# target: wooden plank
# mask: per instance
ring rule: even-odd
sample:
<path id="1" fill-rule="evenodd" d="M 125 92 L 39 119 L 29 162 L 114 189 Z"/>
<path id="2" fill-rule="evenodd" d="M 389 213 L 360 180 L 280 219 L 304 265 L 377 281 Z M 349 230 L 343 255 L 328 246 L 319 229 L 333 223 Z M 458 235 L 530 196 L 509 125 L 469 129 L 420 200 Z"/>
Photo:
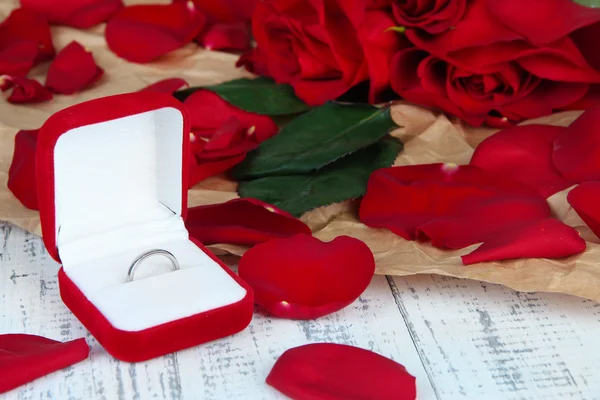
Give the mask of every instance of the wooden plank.
<path id="1" fill-rule="evenodd" d="M 439 399 L 576 399 L 600 399 L 600 303 L 565 295 L 546 293 L 520 293 L 502 286 L 447 277 L 426 275 L 403 278 L 389 278 L 394 293 L 428 373 L 435 384 Z"/>
<path id="2" fill-rule="evenodd" d="M 61 302 L 58 292 L 56 273 L 59 267 L 45 252 L 41 239 L 8 224 L 2 224 L 0 230 L 0 333 L 30 333 L 64 341 L 85 336 L 92 347 L 91 357 L 86 361 L 39 379 L 4 395 L 0 395 L 0 399 L 125 399 L 259 399 L 283 398 L 263 382 L 276 359 L 285 349 L 313 342 L 332 342 L 349 344 L 369 349 L 402 363 L 417 379 L 421 399 L 434 399 L 435 395 L 385 277 L 376 277 L 361 298 L 342 311 L 315 321 L 295 321 L 270 318 L 257 312 L 249 328 L 237 335 L 143 363 L 129 364 L 114 359 L 105 352 Z"/>

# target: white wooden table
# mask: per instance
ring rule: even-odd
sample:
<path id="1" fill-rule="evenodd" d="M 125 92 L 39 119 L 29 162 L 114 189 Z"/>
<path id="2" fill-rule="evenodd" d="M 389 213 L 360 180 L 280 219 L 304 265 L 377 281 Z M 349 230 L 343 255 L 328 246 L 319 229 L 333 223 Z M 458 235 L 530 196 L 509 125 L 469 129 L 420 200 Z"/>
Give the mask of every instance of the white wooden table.
<path id="1" fill-rule="evenodd" d="M 402 363 L 417 378 L 419 399 L 600 399 L 600 305 L 595 302 L 564 295 L 536 293 L 519 293 L 498 285 L 434 276 L 399 278 L 377 276 L 360 299 L 342 311 L 314 321 L 293 321 L 270 318 L 257 312 L 250 326 L 237 335 L 147 362 L 134 364 L 117 361 L 106 353 L 61 302 L 58 291 L 56 273 L 59 267 L 46 253 L 41 239 L 11 225 L 0 223 L 0 333 L 30 333 L 64 341 L 85 336 L 93 349 L 88 360 L 42 378 L 4 395 L 0 399 L 268 399 L 284 397 L 263 382 L 276 359 L 285 349 L 312 342 L 332 342 L 349 344 L 369 349 Z"/>

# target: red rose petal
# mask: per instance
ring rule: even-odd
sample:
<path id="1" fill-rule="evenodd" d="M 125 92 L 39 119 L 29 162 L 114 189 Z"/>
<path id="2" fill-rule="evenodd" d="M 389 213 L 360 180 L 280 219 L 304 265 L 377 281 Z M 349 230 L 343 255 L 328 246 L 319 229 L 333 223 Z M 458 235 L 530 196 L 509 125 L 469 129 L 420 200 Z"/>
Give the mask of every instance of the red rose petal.
<path id="1" fill-rule="evenodd" d="M 244 22 L 249 20 L 256 4 L 260 0 L 221 0 L 217 1 L 211 0 L 193 0 L 198 10 L 209 16 L 214 21 L 222 23 L 231 23 Z"/>
<path id="2" fill-rule="evenodd" d="M 579 182 L 600 180 L 600 135 L 597 134 L 600 130 L 600 105 L 595 105 L 587 110 L 565 130 L 556 137 L 554 144 L 553 160 L 556 167 L 567 179 L 573 182 Z"/>
<path id="3" fill-rule="evenodd" d="M 25 77 L 34 64 L 34 61 L 38 55 L 38 45 L 30 41 L 20 41 L 4 49 L 0 49 L 0 75 L 19 76 Z"/>
<path id="4" fill-rule="evenodd" d="M 225 203 L 190 208 L 187 215 L 186 226 L 191 236 L 206 245 L 223 243 L 253 246 L 270 240 L 288 237 L 298 234 L 310 235 L 311 231 L 308 226 L 288 213 L 273 206 L 256 199 L 245 198 L 232 200 Z"/>
<path id="5" fill-rule="evenodd" d="M 34 210 L 38 210 L 35 162 L 35 158 L 38 130 L 20 130 L 15 137 L 15 144 L 12 162 L 9 169 L 7 187 L 25 207 Z"/>
<path id="6" fill-rule="evenodd" d="M 55 51 L 52 40 L 50 28 L 47 20 L 45 16 L 35 11 L 23 8 L 19 8 L 12 11 L 10 15 L 0 24 L 0 49 L 5 50 L 18 42 L 26 42 L 35 44 L 36 48 L 36 54 L 33 61 L 36 63 L 50 59 L 55 55 Z M 8 73 L 0 69 L 0 73 Z"/>
<path id="7" fill-rule="evenodd" d="M 197 41 L 207 49 L 212 50 L 219 50 L 242 51 L 248 50 L 251 46 L 250 27 L 248 23 L 244 22 L 240 23 L 235 23 L 231 24 L 219 23 L 212 24 L 209 28 L 198 36 Z"/>
<path id="8" fill-rule="evenodd" d="M 167 79 L 161 80 L 149 85 L 145 88 L 138 90 L 141 92 L 158 92 L 162 93 L 171 94 L 178 90 L 189 86 L 187 82 L 183 79 L 179 78 L 171 78 Z"/>
<path id="9" fill-rule="evenodd" d="M 219 130 L 231 117 L 235 117 L 241 122 L 241 126 L 245 129 L 249 129 L 254 127 L 254 132 L 256 139 L 259 143 L 275 135 L 278 131 L 278 127 L 270 117 L 249 112 L 240 109 L 230 104 L 215 93 L 208 90 L 198 90 L 185 99 L 184 103 L 189 112 L 192 130 L 203 136 L 211 136 Z"/>
<path id="10" fill-rule="evenodd" d="M 206 21 L 205 17 L 196 9 L 192 1 L 162 5 L 138 5 L 122 8 L 107 24 L 105 35 L 109 48 L 119 56 L 129 61 L 141 63 L 149 62 L 161 56 L 179 48 L 193 40 L 203 27 Z"/>
<path id="11" fill-rule="evenodd" d="M 37 103 L 47 101 L 53 97 L 51 92 L 35 80 L 21 77 L 12 78 L 12 92 L 8 99 L 9 102 L 14 103 Z"/>
<path id="12" fill-rule="evenodd" d="M 600 207 L 598 206 L 600 203 L 600 182 L 586 182 L 579 185 L 570 191 L 567 197 L 569 203 L 581 218 L 588 226 L 593 231 L 596 236 L 600 237 Z"/>
<path id="13" fill-rule="evenodd" d="M 226 158 L 234 156 L 243 155 L 258 147 L 259 143 L 254 140 L 254 129 L 245 129 L 241 126 L 241 122 L 235 117 L 233 117 L 223 125 L 205 144 L 200 152 L 196 153 L 196 159 L 199 161 L 209 161 Z"/>
<path id="14" fill-rule="evenodd" d="M 511 229 L 518 228 L 528 223 L 550 217 L 551 211 L 547 203 L 538 198 L 504 197 L 499 197 L 488 201 L 481 201 L 468 210 L 458 216 L 440 217 L 418 226 L 417 230 L 420 237 L 425 237 L 431 240 L 431 245 L 440 248 L 460 249 L 475 244 L 484 242 Z"/>
<path id="15" fill-rule="evenodd" d="M 236 67 L 243 67 L 250 72 L 257 75 L 266 76 L 270 76 L 264 53 L 259 48 L 255 48 L 250 50 L 242 55 L 240 57 L 236 63 Z"/>
<path id="16" fill-rule="evenodd" d="M 600 10 L 583 6 L 571 0 L 529 0 L 525 2 L 518 0 L 505 0 L 501 1 L 487 0 L 487 6 L 494 18 L 498 20 L 511 29 L 526 37 L 530 41 L 537 44 L 545 44 L 553 42 L 566 36 L 578 29 L 600 21 Z M 515 12 L 516 8 L 520 12 Z"/>
<path id="17" fill-rule="evenodd" d="M 86 29 L 105 21 L 118 10 L 123 7 L 122 0 L 54 0 L 50 1 L 46 0 L 20 0 L 21 4 L 24 8 L 32 9 L 46 15 L 51 22 L 62 24 L 82 29 Z"/>
<path id="18" fill-rule="evenodd" d="M 102 77 L 104 71 L 97 66 L 91 53 L 77 42 L 73 41 L 59 52 L 56 58 L 51 64 L 49 68 L 46 82 L 46 86 L 57 93 L 68 94 L 73 94 L 89 86 Z"/>
<path id="19" fill-rule="evenodd" d="M 369 248 L 362 241 L 346 236 L 340 236 L 327 243 L 307 235 L 298 235 L 287 238 L 274 240 L 258 245 L 246 252 L 239 262 L 239 274 L 254 290 L 255 302 L 272 314 L 278 317 L 294 319 L 315 319 L 342 309 L 357 299 L 368 286 L 374 274 L 375 264 L 373 256 Z"/>
<path id="20" fill-rule="evenodd" d="M 351 399 L 388 400 L 416 400 L 415 378 L 407 372 L 404 366 L 392 360 L 370 351 L 352 346 L 330 343 L 314 343 L 293 348 L 284 352 L 276 362 L 266 380 L 268 384 L 287 396 L 294 399 L 344 400 Z"/>
<path id="21" fill-rule="evenodd" d="M 562 258 L 583 252 L 586 248 L 586 242 L 580 236 L 577 230 L 553 218 L 547 218 L 523 226 L 517 229 L 511 229 L 488 240 L 470 254 L 462 256 L 463 264 L 468 265 L 476 263 L 521 258 Z"/>
<path id="22" fill-rule="evenodd" d="M 209 177 L 223 173 L 244 160 L 245 154 L 235 156 L 221 160 L 209 161 L 197 161 L 194 156 L 190 157 L 190 166 L 189 187 L 191 188 L 199 182 Z"/>
<path id="23" fill-rule="evenodd" d="M 23 334 L 5 334 L 0 336 L 0 383 L 0 393 L 4 393 L 50 373 L 65 368 L 88 358 L 89 354 L 89 348 L 84 338 L 63 343 L 39 336 Z"/>
<path id="24" fill-rule="evenodd" d="M 545 125 L 525 125 L 504 130 L 493 135 L 478 145 L 472 158 L 470 164 L 478 167 L 521 182 L 536 189 L 544 199 L 571 186 L 573 184 L 563 177 L 553 164 L 552 158 L 553 144 L 556 137 L 567 128 Z"/>
<path id="25" fill-rule="evenodd" d="M 532 189 L 518 183 L 473 166 L 463 166 L 435 164 L 386 168 L 375 171 L 370 177 L 366 194 L 361 204 L 359 213 L 361 221 L 368 226 L 378 228 L 386 228 L 408 240 L 416 240 L 419 226 L 432 221 L 443 218 L 461 217 L 467 215 L 469 211 L 481 206 L 481 202 L 511 198 L 523 198 L 538 202 L 542 208 L 545 201 Z"/>

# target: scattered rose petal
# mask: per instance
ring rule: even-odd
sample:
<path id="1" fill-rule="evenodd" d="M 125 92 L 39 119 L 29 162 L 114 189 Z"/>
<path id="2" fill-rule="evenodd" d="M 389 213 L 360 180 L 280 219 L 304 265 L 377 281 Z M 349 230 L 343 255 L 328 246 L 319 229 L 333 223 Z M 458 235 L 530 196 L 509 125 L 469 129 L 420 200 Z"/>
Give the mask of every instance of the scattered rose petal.
<path id="1" fill-rule="evenodd" d="M 223 23 L 232 23 L 245 22 L 249 20 L 256 4 L 260 0 L 221 0 L 217 1 L 213 0 L 193 0 L 198 10 L 210 17 L 211 20 Z"/>
<path id="2" fill-rule="evenodd" d="M 183 79 L 179 78 L 171 78 L 167 79 L 161 80 L 147 86 L 139 91 L 144 92 L 158 92 L 162 93 L 171 94 L 180 89 L 185 88 L 189 86 L 187 82 Z"/>
<path id="3" fill-rule="evenodd" d="M 16 134 L 13 158 L 8 175 L 8 188 L 27 209 L 38 210 L 35 162 L 36 149 L 38 130 L 21 130 Z"/>
<path id="4" fill-rule="evenodd" d="M 586 182 L 581 184 L 580 184 L 569 192 L 567 199 L 569 203 L 580 217 L 588 226 L 592 230 L 596 236 L 600 237 L 600 182 Z"/>
<path id="5" fill-rule="evenodd" d="M 50 59 L 55 55 L 55 51 L 52 40 L 50 28 L 47 20 L 45 16 L 35 11 L 23 8 L 19 8 L 12 11 L 10 15 L 0 24 L 0 53 L 6 52 L 10 48 L 20 43 L 26 43 L 29 45 L 17 50 L 13 49 L 8 52 L 14 55 L 16 60 L 21 60 L 27 57 L 34 64 Z M 0 73 L 13 74 L 15 72 L 4 71 L 0 68 Z M 35 47 L 35 50 L 29 50 Z"/>
<path id="6" fill-rule="evenodd" d="M 57 57 L 51 64 L 49 68 L 46 82 L 46 86 L 57 93 L 68 94 L 72 94 L 88 87 L 103 76 L 104 71 L 97 66 L 91 53 L 77 42 L 73 41 L 58 53 Z"/>
<path id="7" fill-rule="evenodd" d="M 217 175 L 226 171 L 243 161 L 245 157 L 245 154 L 240 155 L 220 160 L 212 161 L 206 161 L 198 162 L 194 156 L 190 157 L 189 187 L 191 188 L 199 182 L 209 177 Z"/>
<path id="8" fill-rule="evenodd" d="M 214 160 L 244 154 L 258 147 L 259 142 L 255 140 L 254 128 L 250 128 L 246 129 L 242 124 L 240 120 L 235 117 L 230 117 L 216 133 L 208 138 L 201 151 L 196 154 L 197 160 Z"/>
<path id="9" fill-rule="evenodd" d="M 51 22 L 70 26 L 81 29 L 86 29 L 105 21 L 118 10 L 123 7 L 122 0 L 54 0 L 50 1 L 46 0 L 20 0 L 22 7 L 34 10 L 46 15 Z"/>
<path id="10" fill-rule="evenodd" d="M 89 348 L 84 338 L 63 343 L 39 336 L 24 334 L 2 334 L 0 338 L 0 383 L 0 394 L 25 384 L 38 378 L 67 367 L 86 359 L 89 355 Z"/>
<path id="11" fill-rule="evenodd" d="M 257 75 L 266 76 L 270 76 L 264 53 L 258 48 L 254 48 L 241 55 L 236 63 L 236 67 L 242 67 L 246 69 L 250 72 Z"/>
<path id="12" fill-rule="evenodd" d="M 267 383 L 288 397 L 295 399 L 333 399 L 416 400 L 416 380 L 401 364 L 371 351 L 347 345 L 330 343 L 314 343 L 293 348 L 284 352 L 276 362 L 266 380 Z"/>
<path id="13" fill-rule="evenodd" d="M 25 76 L 31 68 L 38 53 L 38 47 L 34 42 L 21 41 L 5 49 L 0 49 L 0 74 L 12 76 Z"/>
<path id="14" fill-rule="evenodd" d="M 9 86 L 12 87 L 12 92 L 8 99 L 9 102 L 14 103 L 37 103 L 47 101 L 53 97 L 51 92 L 35 80 L 22 77 L 13 77 Z"/>
<path id="15" fill-rule="evenodd" d="M 360 207 L 360 220 L 369 227 L 385 228 L 408 240 L 418 239 L 419 227 L 432 221 L 451 218 L 465 218 L 474 210 L 494 203 L 496 207 L 513 207 L 510 199 L 519 199 L 528 200 L 534 203 L 529 209 L 541 213 L 548 209 L 545 200 L 532 189 L 526 186 L 473 166 L 458 166 L 451 164 L 431 164 L 425 165 L 406 166 L 387 168 L 376 171 L 371 175 L 365 196 Z M 481 235 L 490 234 L 489 229 L 480 222 L 472 221 L 472 229 L 479 225 Z M 456 242 L 469 241 L 473 239 L 455 237 Z M 505 214 L 510 214 L 510 210 L 505 210 Z"/>
<path id="16" fill-rule="evenodd" d="M 199 34 L 196 40 L 201 45 L 210 50 L 219 50 L 242 51 L 249 50 L 251 43 L 249 23 L 243 22 L 241 23 L 234 23 L 230 24 L 220 23 L 211 24 L 208 28 Z"/>
<path id="17" fill-rule="evenodd" d="M 201 206 L 190 208 L 187 215 L 186 226 L 191 236 L 206 245 L 222 243 L 252 246 L 275 239 L 289 237 L 298 234 L 310 235 L 311 231 L 308 226 L 288 213 L 273 206 L 256 199 L 246 198 L 242 199 L 236 199 L 220 204 Z"/>
<path id="18" fill-rule="evenodd" d="M 191 0 L 186 2 L 179 2 L 167 5 L 136 5 L 123 8 L 107 23 L 105 35 L 109 48 L 120 57 L 133 62 L 142 63 L 149 62 L 161 56 L 179 48 L 192 41 L 198 35 L 207 20 L 195 7 Z"/>
<path id="19" fill-rule="evenodd" d="M 308 235 L 301 234 L 287 238 L 272 240 L 258 245 L 246 252 L 239 262 L 239 274 L 254 290 L 255 302 L 274 316 L 292 319 L 315 319 L 340 310 L 355 301 L 368 286 L 374 274 L 375 264 L 373 256 L 369 248 L 360 240 L 346 236 L 339 236 L 332 241 L 327 243 Z"/>
<path id="20" fill-rule="evenodd" d="M 241 121 L 242 126 L 246 129 L 254 128 L 254 134 L 259 142 L 261 142 L 275 135 L 278 131 L 277 126 L 270 117 L 249 112 L 243 110 L 230 104 L 215 93 L 208 90 L 198 90 L 187 97 L 184 103 L 189 112 L 191 125 L 193 131 L 201 136 L 211 136 L 219 130 L 231 117 L 235 117 Z"/>
<path id="21" fill-rule="evenodd" d="M 586 242 L 580 236 L 577 230 L 553 218 L 548 218 L 524 225 L 516 229 L 511 229 L 488 240 L 470 254 L 462 256 L 463 264 L 468 265 L 476 263 L 521 258 L 547 258 L 551 259 L 562 258 L 583 252 L 586 248 Z"/>
<path id="22" fill-rule="evenodd" d="M 600 103 L 588 109 L 566 129 L 556 137 L 554 144 L 553 161 L 558 170 L 569 180 L 576 183 L 580 182 L 600 180 L 600 135 L 597 134 L 600 130 Z"/>
<path id="23" fill-rule="evenodd" d="M 556 137 L 567 128 L 562 127 L 545 125 L 525 125 L 504 130 L 493 135 L 478 145 L 472 158 L 470 164 L 478 167 L 521 182 L 536 189 L 544 198 L 548 197 L 573 185 L 572 183 L 563 177 L 553 164 L 552 158 L 553 144 Z"/>

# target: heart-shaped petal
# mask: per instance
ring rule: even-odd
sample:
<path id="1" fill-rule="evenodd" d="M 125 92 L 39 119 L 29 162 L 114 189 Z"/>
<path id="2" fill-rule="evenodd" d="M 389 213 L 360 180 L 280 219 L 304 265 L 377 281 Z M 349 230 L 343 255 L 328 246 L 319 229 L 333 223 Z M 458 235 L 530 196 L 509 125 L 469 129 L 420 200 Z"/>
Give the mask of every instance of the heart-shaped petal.
<path id="1" fill-rule="evenodd" d="M 72 365 L 86 359 L 89 354 L 89 348 L 84 338 L 63 343 L 39 336 L 24 334 L 2 334 L 0 338 L 0 381 L 0 393 L 6 392 L 43 376 Z"/>
<path id="2" fill-rule="evenodd" d="M 15 137 L 15 144 L 13 157 L 9 172 L 7 185 L 9 189 L 25 207 L 34 210 L 38 209 L 35 163 L 35 159 L 38 130 L 20 130 Z"/>
<path id="3" fill-rule="evenodd" d="M 272 314 L 278 317 L 294 319 L 315 319 L 342 309 L 357 299 L 368 286 L 374 274 L 375 264 L 372 252 L 362 241 L 346 236 L 340 236 L 327 243 L 308 235 L 303 234 L 281 239 L 273 240 L 260 244 L 246 252 L 239 262 L 239 274 L 254 290 L 255 302 Z"/>
<path id="4" fill-rule="evenodd" d="M 186 2 L 181 2 L 165 5 L 136 5 L 123 8 L 107 23 L 105 34 L 107 43 L 110 49 L 119 56 L 129 61 L 140 63 L 146 63 L 179 48 L 192 41 L 198 35 L 207 20 L 195 7 L 191 0 Z"/>
<path id="5" fill-rule="evenodd" d="M 561 175 L 554 165 L 552 158 L 555 138 L 567 128 L 557 126 L 543 125 L 525 125 L 503 130 L 491 136 L 478 145 L 471 160 L 470 164 L 478 167 L 521 182 L 536 189 L 544 198 L 548 197 L 573 185 L 572 183 Z"/>
<path id="6" fill-rule="evenodd" d="M 567 196 L 567 200 L 576 212 L 594 233 L 596 236 L 600 237 L 600 182 L 585 182 L 572 189 Z"/>
<path id="7" fill-rule="evenodd" d="M 409 374 L 404 366 L 398 363 L 371 351 L 347 345 L 330 343 L 314 343 L 290 349 L 284 352 L 276 362 L 266 380 L 268 384 L 292 399 L 344 400 L 351 399 L 389 400 L 416 400 L 415 377 Z"/>
<path id="8" fill-rule="evenodd" d="M 19 8 L 12 11 L 9 15 L 0 25 L 0 49 L 4 50 L 19 42 L 28 42 L 36 45 L 36 54 L 32 62 L 36 63 L 51 59 L 55 55 L 55 51 L 52 40 L 51 33 L 48 21 L 44 15 L 33 10 L 23 8 Z M 5 72 L 0 70 L 0 73 L 9 73 Z"/>
<path id="9" fill-rule="evenodd" d="M 195 207 L 188 210 L 186 225 L 190 235 L 206 245 L 221 243 L 234 244 L 252 246 L 275 239 L 289 237 L 298 234 L 310 235 L 311 231 L 308 226 L 288 213 L 262 201 L 248 198 L 234 199 L 225 203 Z"/>
<path id="10" fill-rule="evenodd" d="M 576 183 L 587 181 L 591 181 L 600 180 L 600 135 L 597 134 L 600 130 L 600 103 L 588 109 L 566 129 L 556 137 L 554 144 L 553 161 L 558 170 L 569 180 Z"/>
<path id="11" fill-rule="evenodd" d="M 82 29 L 86 29 L 105 21 L 112 15 L 123 7 L 122 0 L 54 0 L 50 1 L 46 0 L 20 0 L 21 4 L 24 8 L 35 10 L 46 15 L 51 22 L 70 26 Z"/>
<path id="12" fill-rule="evenodd" d="M 360 207 L 360 220 L 367 225 L 376 228 L 386 228 L 408 240 L 415 240 L 420 226 L 440 219 L 467 218 L 469 213 L 491 204 L 495 204 L 496 208 L 508 205 L 505 214 L 511 214 L 509 199 L 523 199 L 533 202 L 536 213 L 547 212 L 548 207 L 543 198 L 534 190 L 526 186 L 473 166 L 461 166 L 441 164 L 406 166 L 387 168 L 376 171 L 371 175 L 365 196 Z M 464 231 L 469 237 L 454 237 L 454 243 L 461 243 L 473 241 L 479 234 L 481 239 L 492 232 L 481 222 L 474 221 L 469 226 L 473 229 L 479 225 L 478 229 L 471 232 Z M 430 230 L 424 227 L 422 231 L 434 235 Z M 456 246 L 446 241 L 445 246 Z M 437 238 L 443 243 L 443 235 Z M 485 210 L 480 211 L 485 215 Z"/>
<path id="13" fill-rule="evenodd" d="M 530 223 L 517 228 L 508 230 L 489 239 L 471 253 L 462 257 L 462 261 L 466 265 L 483 262 L 522 258 L 562 258 L 583 252 L 586 248 L 586 243 L 577 230 L 553 218 L 547 218 Z"/>
<path id="14" fill-rule="evenodd" d="M 147 86 L 139 91 L 144 92 L 157 92 L 161 93 L 172 94 L 179 89 L 189 87 L 188 83 L 183 79 L 179 78 L 169 78 L 167 79 L 161 80 Z"/>
<path id="15" fill-rule="evenodd" d="M 104 71 L 96 65 L 92 54 L 77 42 L 73 41 L 59 52 L 57 56 L 50 66 L 47 75 L 46 86 L 57 93 L 68 94 L 72 94 L 88 87 L 103 76 Z"/>
<path id="16" fill-rule="evenodd" d="M 21 77 L 13 77 L 11 80 L 12 93 L 8 98 L 9 102 L 18 104 L 25 103 L 37 103 L 47 101 L 53 98 L 52 93 L 37 81 L 32 79 Z"/>

